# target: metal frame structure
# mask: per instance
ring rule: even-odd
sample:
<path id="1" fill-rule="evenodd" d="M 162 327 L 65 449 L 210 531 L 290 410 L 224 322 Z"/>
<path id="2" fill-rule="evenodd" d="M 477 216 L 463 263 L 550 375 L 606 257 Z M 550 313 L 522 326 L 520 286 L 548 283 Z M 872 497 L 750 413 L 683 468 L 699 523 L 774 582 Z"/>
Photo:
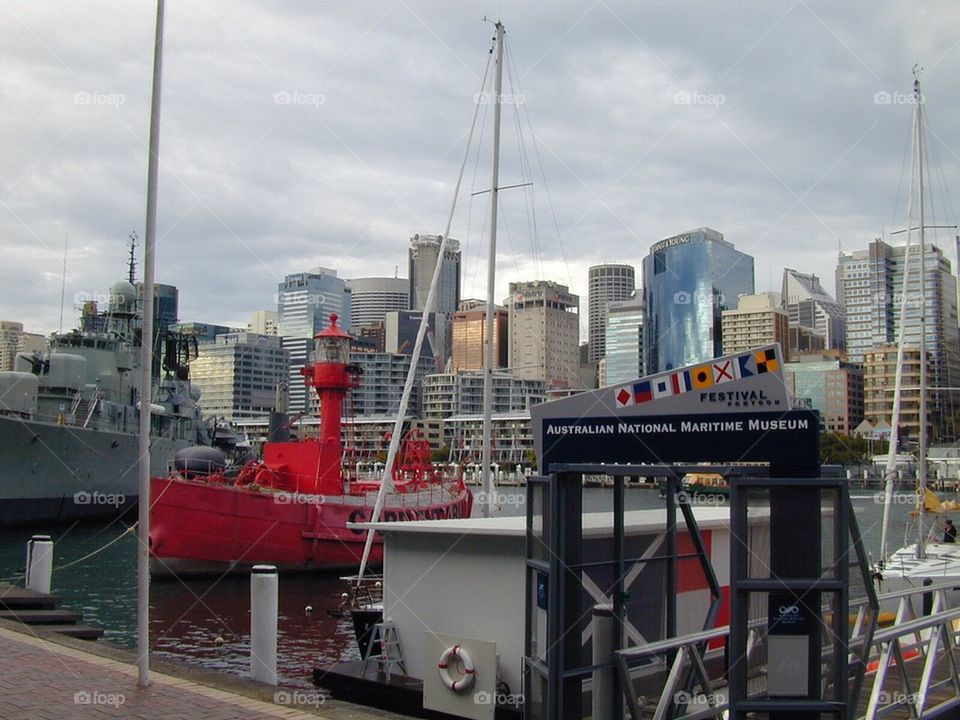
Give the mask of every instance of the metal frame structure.
<path id="1" fill-rule="evenodd" d="M 769 713 L 769 717 L 820 718 L 826 713 L 845 720 L 850 716 L 848 652 L 849 644 L 849 568 L 847 563 L 851 510 L 846 481 L 838 478 L 808 478 L 770 479 L 736 478 L 732 481 L 731 504 L 731 533 L 742 541 L 731 545 L 731 587 L 730 658 L 737 659 L 747 658 L 750 594 L 765 594 L 772 608 L 776 598 L 788 603 L 806 622 L 792 632 L 780 625 L 781 619 L 768 610 L 768 637 L 780 634 L 807 640 L 807 692 L 785 697 L 751 697 L 748 693 L 748 663 L 734 661 L 729 665 L 730 715 L 734 720 L 748 717 L 748 713 Z M 748 500 L 752 491 L 768 491 L 771 510 L 771 563 L 767 577 L 751 577 L 749 566 L 748 527 Z M 833 556 L 827 560 L 827 570 L 822 570 L 820 512 L 823 491 L 833 494 Z M 786 540 L 806 534 L 804 546 L 792 548 L 799 558 L 794 572 L 777 572 L 788 566 L 781 561 L 778 566 L 776 553 L 790 552 Z M 832 676 L 822 677 L 823 652 L 821 635 L 828 622 L 832 643 Z M 776 527 L 781 519 L 791 503 L 796 513 L 790 528 Z M 820 599 L 825 595 L 832 596 L 831 617 L 827 617 Z M 828 685 L 833 687 L 833 699 L 824 698 Z"/>
<path id="2" fill-rule="evenodd" d="M 729 471 L 730 465 L 640 465 L 560 464 L 552 466 L 551 475 L 529 477 L 527 485 L 526 584 L 526 631 L 524 652 L 526 717 L 556 720 L 577 720 L 581 717 L 582 683 L 596 669 L 614 667 L 613 661 L 581 666 L 577 659 L 581 651 L 581 632 L 589 616 L 588 608 L 581 607 L 582 572 L 586 566 L 613 565 L 616 578 L 612 588 L 613 614 L 618 627 L 618 647 L 624 647 L 624 602 L 627 598 L 624 582 L 627 564 L 638 559 L 625 557 L 624 498 L 625 479 L 641 477 L 667 477 L 666 553 L 647 560 L 667 562 L 666 579 L 668 590 L 666 608 L 666 635 L 672 637 L 676 635 L 677 511 L 679 507 L 710 589 L 712 601 L 704 623 L 704 630 L 713 627 L 720 604 L 720 587 L 706 551 L 695 516 L 680 487 L 680 478 L 689 472 Z M 582 562 L 582 510 L 583 476 L 589 473 L 613 477 L 613 557 L 608 561 L 586 564 Z M 548 649 L 544 658 L 536 656 L 533 646 L 532 615 L 537 599 L 546 600 Z M 621 719 L 624 691 L 619 677 L 615 672 L 610 700 L 613 718 Z M 766 473 L 766 468 L 739 468 L 745 472 Z M 683 685 L 692 685 L 694 678 L 688 673 Z M 534 598 L 535 593 L 544 593 L 546 598 Z"/>

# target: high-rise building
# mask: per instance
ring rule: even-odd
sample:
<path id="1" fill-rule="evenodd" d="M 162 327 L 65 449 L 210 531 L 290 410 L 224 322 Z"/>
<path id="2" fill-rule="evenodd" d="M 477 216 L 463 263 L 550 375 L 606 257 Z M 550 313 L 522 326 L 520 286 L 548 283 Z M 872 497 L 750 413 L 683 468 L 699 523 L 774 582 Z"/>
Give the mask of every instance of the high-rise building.
<path id="1" fill-rule="evenodd" d="M 602 264 L 588 268 L 588 362 L 595 362 L 605 356 L 605 347 L 607 306 L 609 302 L 629 300 L 635 291 L 635 270 L 633 266 L 624 264 Z"/>
<path id="2" fill-rule="evenodd" d="M 549 387 L 576 387 L 579 383 L 579 297 L 569 292 L 568 287 L 552 281 L 510 282 L 510 295 L 504 304 L 508 307 L 509 329 L 509 352 L 510 368 L 517 377 L 544 380 Z"/>
<path id="3" fill-rule="evenodd" d="M 159 283 L 154 283 L 153 313 L 153 365 L 152 372 L 154 377 L 160 375 L 165 344 L 163 340 L 172 325 L 178 322 L 178 300 L 179 294 L 177 286 Z M 144 288 L 142 281 L 136 285 L 138 297 L 142 309 L 143 305 Z"/>
<path id="4" fill-rule="evenodd" d="M 289 398 L 288 407 L 291 412 L 313 412 L 319 402 L 314 393 L 309 393 L 300 370 L 309 362 L 315 334 L 329 325 L 331 313 L 338 315 L 338 326 L 345 328 L 350 327 L 350 294 L 343 279 L 338 278 L 335 270 L 318 267 L 308 272 L 288 275 L 278 286 L 277 296 L 279 325 L 278 330 L 284 348 L 289 352 L 290 360 L 288 393 Z"/>
<path id="5" fill-rule="evenodd" d="M 424 312 L 418 311 L 404 310 L 406 311 L 392 311 L 386 314 L 384 333 L 384 350 L 389 353 L 404 354 L 408 355 L 412 354 L 422 317 Z M 438 328 L 438 316 L 432 313 L 428 315 L 427 332 L 421 350 L 421 357 L 433 359 L 439 357 L 440 349 L 444 344 L 444 339 L 440 335 L 445 329 L 441 322 Z"/>
<path id="6" fill-rule="evenodd" d="M 602 377 L 597 379 L 601 386 L 627 383 L 643 375 L 643 334 L 644 314 L 642 297 L 635 296 L 628 300 L 610 302 L 607 307 L 605 349 L 606 355 L 601 361 Z"/>
<path id="7" fill-rule="evenodd" d="M 925 243 L 924 273 L 925 293 L 921 294 L 919 279 L 920 254 L 918 245 L 913 245 L 908 258 L 905 246 L 892 246 L 877 238 L 864 250 L 840 254 L 836 273 L 838 296 L 844 306 L 846 318 L 846 347 L 848 360 L 863 363 L 871 349 L 899 343 L 902 289 L 904 276 L 909 272 L 903 344 L 919 348 L 921 319 L 925 318 L 926 334 L 925 344 L 931 360 L 928 388 L 955 388 L 960 386 L 960 329 L 958 323 L 957 281 L 951 270 L 951 264 L 938 247 Z M 930 390 L 930 403 L 935 430 L 933 438 L 946 439 L 953 436 L 952 417 L 960 399 L 960 393 L 952 390 Z M 926 297 L 924 309 L 920 298 Z"/>
<path id="8" fill-rule="evenodd" d="M 831 349 L 843 349 L 845 345 L 845 316 L 843 306 L 827 293 L 816 275 L 802 273 L 785 267 L 782 283 L 782 300 L 792 326 L 801 326 L 811 329 L 824 338 L 825 347 Z"/>
<path id="9" fill-rule="evenodd" d="M 826 345 L 824 337 L 811 328 L 803 326 L 790 324 L 789 329 L 789 353 L 792 358 L 795 354 L 808 353 L 814 353 L 822 351 L 826 349 Z"/>
<path id="10" fill-rule="evenodd" d="M 881 422 L 891 425 L 895 391 L 898 345 L 887 345 L 864 351 L 863 367 L 864 417 L 874 426 Z M 920 352 L 917 346 L 904 347 L 904 360 L 901 378 L 902 386 L 899 422 L 901 447 L 918 443 L 920 423 Z M 932 433 L 934 403 L 927 402 L 927 431 Z M 927 376 L 932 374 L 935 358 L 927 352 Z"/>
<path id="11" fill-rule="evenodd" d="M 485 367 L 487 322 L 486 303 L 478 300 L 468 300 L 461 302 L 459 310 L 452 317 L 452 371 L 457 372 L 463 370 L 481 370 Z M 493 337 L 493 368 L 502 368 L 508 365 L 508 314 L 505 307 L 495 306 L 493 317 L 494 324 Z"/>
<path id="12" fill-rule="evenodd" d="M 778 298 L 772 293 L 763 293 L 755 295 L 741 295 L 738 299 L 737 309 L 722 311 L 722 355 L 729 355 L 772 343 L 780 343 L 785 361 L 789 359 L 789 322 L 787 313 L 781 306 Z"/>
<path id="13" fill-rule="evenodd" d="M 433 325 L 433 351 L 439 367 L 444 367 L 449 356 L 452 316 L 459 304 L 461 283 L 460 274 L 461 256 L 459 242 L 451 237 L 447 239 L 444 257 L 440 258 L 441 235 L 417 234 L 410 238 L 409 259 L 409 308 L 418 312 L 425 309 L 432 278 L 438 262 L 441 263 L 435 303 L 433 310 L 436 314 Z"/>
<path id="14" fill-rule="evenodd" d="M 205 415 L 233 420 L 267 416 L 275 406 L 277 386 L 287 380 L 289 358 L 278 337 L 242 332 L 217 335 L 214 339 L 199 343 L 199 356 L 190 363 L 191 380 L 201 389 L 200 407 Z"/>
<path id="15" fill-rule="evenodd" d="M 274 336 L 278 334 L 279 315 L 277 311 L 267 310 L 257 310 L 252 314 L 247 326 L 247 331 L 257 334 Z"/>
<path id="16" fill-rule="evenodd" d="M 361 327 L 383 322 L 388 312 L 406 310 L 410 308 L 409 281 L 404 278 L 373 277 L 346 279 L 346 287 L 351 291 L 351 333 L 356 334 Z"/>
<path id="17" fill-rule="evenodd" d="M 652 374 L 691 364 L 722 355 L 722 311 L 734 308 L 740 294 L 754 295 L 754 261 L 752 257 L 739 251 L 716 230 L 703 227 L 668 238 L 654 244 L 643 261 L 644 294 L 646 314 L 644 336 L 645 372 Z"/>
<path id="18" fill-rule="evenodd" d="M 408 291 L 410 304 L 408 309 L 424 311 L 433 275 L 439 258 L 442 236 L 436 235 L 416 234 L 410 240 L 410 247 L 408 252 L 409 266 Z M 457 309 L 460 299 L 460 269 L 461 257 L 459 241 L 448 237 L 437 289 L 437 300 L 433 311 L 440 313 L 454 313 Z"/>
<path id="19" fill-rule="evenodd" d="M 443 418 L 466 415 L 481 415 L 483 411 L 484 372 L 467 371 L 427 375 L 423 385 L 423 410 L 425 418 Z M 493 372 L 491 412 L 496 413 L 529 413 L 530 406 L 546 401 L 546 384 L 541 380 L 522 379 L 509 372 Z"/>
<path id="20" fill-rule="evenodd" d="M 350 391 L 345 408 L 348 414 L 359 417 L 384 416 L 396 417 L 412 358 L 410 354 L 404 354 L 376 352 L 350 352 L 350 362 L 361 367 L 360 386 Z M 421 356 L 417 365 L 414 388 L 407 409 L 407 417 L 420 417 L 424 379 L 434 368 L 431 358 Z"/>
<path id="21" fill-rule="evenodd" d="M 817 353 L 796 355 L 793 360 L 784 364 L 783 373 L 788 392 L 793 396 L 819 412 L 825 430 L 850 436 L 864 418 L 864 374 L 861 366 Z"/>
<path id="22" fill-rule="evenodd" d="M 15 357 L 16 357 L 18 340 L 23 333 L 23 327 L 22 323 L 13 321 L 0 321 L 0 371 L 9 371 L 13 370 Z"/>

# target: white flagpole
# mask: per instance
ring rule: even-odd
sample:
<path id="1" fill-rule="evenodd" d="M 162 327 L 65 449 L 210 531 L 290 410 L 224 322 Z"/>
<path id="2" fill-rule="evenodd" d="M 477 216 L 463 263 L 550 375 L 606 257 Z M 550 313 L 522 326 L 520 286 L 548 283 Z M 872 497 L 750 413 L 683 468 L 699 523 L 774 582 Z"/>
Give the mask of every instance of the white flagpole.
<path id="1" fill-rule="evenodd" d="M 137 620 L 138 682 L 140 688 L 149 686 L 149 543 L 150 521 L 150 445 L 152 385 L 154 279 L 154 266 L 156 233 L 159 133 L 164 0 L 157 0 L 157 6 L 150 120 L 147 197 L 145 237 L 141 348 L 140 359 L 141 364 L 139 406 L 140 410 L 139 441 L 138 559 L 137 576 L 138 599 Z"/>

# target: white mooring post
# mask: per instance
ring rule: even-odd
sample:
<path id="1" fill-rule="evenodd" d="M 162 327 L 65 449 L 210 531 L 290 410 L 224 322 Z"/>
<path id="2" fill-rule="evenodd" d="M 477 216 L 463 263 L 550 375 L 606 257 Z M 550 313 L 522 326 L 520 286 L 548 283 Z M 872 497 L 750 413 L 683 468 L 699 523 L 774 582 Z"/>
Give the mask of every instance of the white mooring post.
<path id="1" fill-rule="evenodd" d="M 54 545 L 49 535 L 34 535 L 27 544 L 25 585 L 27 589 L 40 593 L 49 594 L 51 589 L 52 564 L 53 560 L 53 549 Z"/>
<path id="2" fill-rule="evenodd" d="M 257 565 L 252 568 L 251 581 L 251 674 L 253 679 L 271 685 L 277 685 L 277 638 L 278 616 L 278 576 L 276 567 L 271 565 Z"/>
<path id="3" fill-rule="evenodd" d="M 592 616 L 593 629 L 592 640 L 592 661 L 594 665 L 613 662 L 616 642 L 616 625 L 614 621 L 613 606 L 609 604 L 599 604 L 594 606 Z M 614 717 L 613 706 L 610 701 L 613 692 L 614 668 L 612 666 L 593 670 L 592 711 L 593 720 L 610 720 Z"/>

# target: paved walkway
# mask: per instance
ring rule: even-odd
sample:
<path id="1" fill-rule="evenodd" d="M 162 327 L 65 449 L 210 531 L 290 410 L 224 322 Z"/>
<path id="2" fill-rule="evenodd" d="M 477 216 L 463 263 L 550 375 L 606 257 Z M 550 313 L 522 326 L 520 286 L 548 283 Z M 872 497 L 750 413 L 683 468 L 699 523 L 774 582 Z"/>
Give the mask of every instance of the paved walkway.
<path id="1" fill-rule="evenodd" d="M 278 688 L 276 698 L 281 704 L 271 704 L 156 672 L 151 672 L 151 687 L 144 689 L 138 688 L 136 668 L 130 664 L 92 654 L 79 649 L 0 627 L 0 717 L 4 720 L 48 720 L 100 718 L 118 718 L 178 720 L 301 720 L 399 717 L 390 714 L 329 701 L 329 706 L 319 691 Z"/>

